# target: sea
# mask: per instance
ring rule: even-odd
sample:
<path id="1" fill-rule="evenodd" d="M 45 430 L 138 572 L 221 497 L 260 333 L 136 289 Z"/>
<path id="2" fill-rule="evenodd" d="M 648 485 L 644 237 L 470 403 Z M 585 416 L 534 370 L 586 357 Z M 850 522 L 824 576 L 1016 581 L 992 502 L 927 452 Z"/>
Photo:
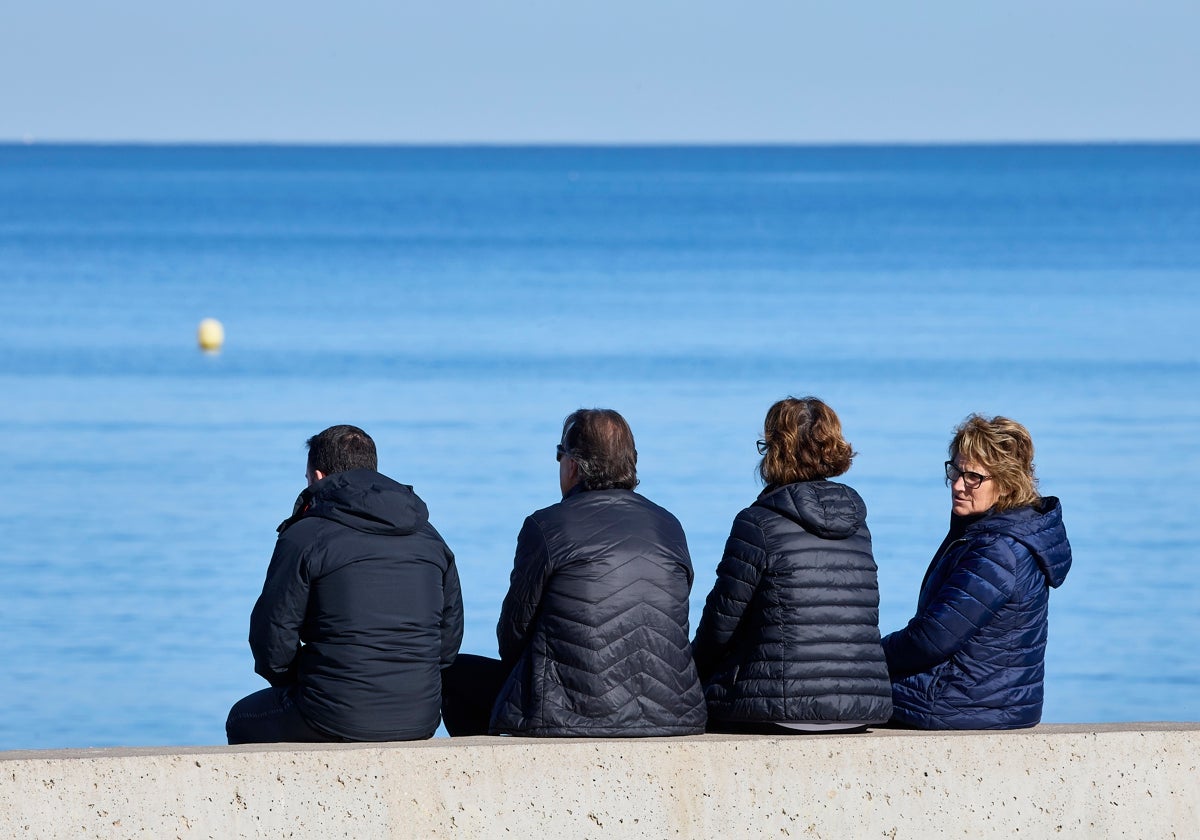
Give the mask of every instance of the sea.
<path id="1" fill-rule="evenodd" d="M 559 499 L 555 449 L 564 416 L 578 407 L 615 407 L 636 433 L 642 493 L 679 516 L 696 568 L 690 611 L 694 630 L 734 516 L 758 494 L 756 443 L 767 407 L 784 396 L 818 395 L 837 410 L 858 457 L 844 479 L 865 497 L 879 570 L 882 631 L 898 629 L 912 616 L 922 575 L 949 522 L 942 466 L 954 427 L 972 412 L 1013 417 L 1031 429 L 1042 493 L 1061 497 L 1075 565 L 1051 600 L 1045 722 L 1200 720 L 1200 446 L 1200 145 L 1061 145 L 662 147 L 103 146 L 0 145 L 0 416 L 5 484 L 0 514 L 0 749 L 220 744 L 229 705 L 266 684 L 253 674 L 246 629 L 276 535 L 304 481 L 305 439 L 333 423 L 359 424 L 377 440 L 382 471 L 416 488 L 458 559 L 467 617 L 463 651 L 495 655 L 494 628 L 524 516 Z M 202 318 L 219 319 L 226 335 L 220 352 L 202 353 L 195 337 Z"/>

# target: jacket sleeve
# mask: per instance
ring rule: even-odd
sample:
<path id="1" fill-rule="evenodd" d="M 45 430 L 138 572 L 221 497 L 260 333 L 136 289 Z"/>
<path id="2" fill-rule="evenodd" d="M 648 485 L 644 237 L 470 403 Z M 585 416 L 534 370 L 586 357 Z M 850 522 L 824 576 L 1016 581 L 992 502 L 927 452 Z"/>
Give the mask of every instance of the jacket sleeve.
<path id="1" fill-rule="evenodd" d="M 511 665 L 519 658 L 525 646 L 534 617 L 537 612 L 546 583 L 550 576 L 549 554 L 544 535 L 539 526 L 532 518 L 526 518 L 518 538 L 513 570 L 510 576 L 510 587 L 504 600 L 497 628 L 497 633 L 500 657 L 503 662 Z"/>
<path id="2" fill-rule="evenodd" d="M 761 580 L 766 564 L 765 534 L 744 510 L 734 522 L 717 570 L 717 580 L 707 599 L 693 644 L 693 654 L 701 680 L 706 681 L 730 649 L 738 627 Z"/>
<path id="3" fill-rule="evenodd" d="M 464 620 L 460 583 L 453 553 L 447 550 L 448 562 L 447 568 L 443 576 L 443 600 L 442 619 L 440 628 L 441 638 L 440 666 L 445 668 L 452 664 L 459 650 L 463 636 Z"/>
<path id="4" fill-rule="evenodd" d="M 296 661 L 301 647 L 300 634 L 307 607 L 309 588 L 302 549 L 285 535 L 278 539 L 268 569 L 263 589 L 251 614 L 249 642 L 255 663 L 255 671 L 273 686 L 285 685 L 295 682 Z"/>
<path id="5" fill-rule="evenodd" d="M 890 676 L 895 680 L 926 671 L 949 659 L 966 645 L 977 632 L 991 622 L 997 613 L 1011 598 L 1015 589 L 1016 559 L 1011 546 L 1003 538 L 968 547 L 953 571 L 920 612 L 902 629 L 884 637 L 883 644 Z"/>

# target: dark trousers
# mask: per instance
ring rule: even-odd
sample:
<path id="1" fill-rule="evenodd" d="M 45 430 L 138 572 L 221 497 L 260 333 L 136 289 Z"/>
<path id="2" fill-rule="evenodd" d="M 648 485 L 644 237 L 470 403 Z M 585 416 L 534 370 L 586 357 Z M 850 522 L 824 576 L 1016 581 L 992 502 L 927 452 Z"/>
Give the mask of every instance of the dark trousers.
<path id="1" fill-rule="evenodd" d="M 452 665 L 442 671 L 442 704 L 443 722 L 450 736 L 487 735 L 493 706 L 510 672 L 511 668 L 499 660 L 471 654 L 459 654 Z"/>
<path id="2" fill-rule="evenodd" d="M 293 686 L 279 686 L 261 690 L 242 699 L 233 706 L 227 718 L 226 727 L 228 744 L 291 742 L 338 742 L 344 739 L 324 733 L 310 726 L 300 713 L 295 703 Z"/>

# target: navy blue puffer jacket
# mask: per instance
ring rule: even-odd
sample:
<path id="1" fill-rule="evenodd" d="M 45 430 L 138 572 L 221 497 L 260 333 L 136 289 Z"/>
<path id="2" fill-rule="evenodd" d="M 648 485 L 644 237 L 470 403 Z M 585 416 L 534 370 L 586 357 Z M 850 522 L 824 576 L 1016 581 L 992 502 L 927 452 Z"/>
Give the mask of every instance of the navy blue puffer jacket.
<path id="1" fill-rule="evenodd" d="M 509 591 L 504 601 L 497 630 L 501 659 L 514 667 L 493 708 L 490 733 L 538 736 L 665 736 L 703 733 L 706 719 L 703 698 L 688 643 L 688 600 L 693 574 L 684 533 L 678 521 L 669 512 L 630 490 L 583 491 L 577 487 L 561 502 L 530 515 L 520 532 Z"/>
<path id="2" fill-rule="evenodd" d="M 811 481 L 767 489 L 752 506 L 740 512 L 734 522 L 692 647 L 705 690 L 710 720 L 735 723 L 766 723 L 867 724 L 887 722 L 891 714 L 891 687 L 880 641 L 877 574 L 863 500 L 854 489 L 834 481 Z"/>
<path id="3" fill-rule="evenodd" d="M 1041 719 L 1049 589 L 1062 584 L 1073 560 L 1057 497 L 1044 497 L 1038 507 L 1024 507 L 964 521 L 956 518 L 942 550 L 929 566 L 919 597 L 916 616 L 904 628 L 882 639 L 893 683 L 894 721 L 922 729 L 1007 729 L 1034 726 Z"/>

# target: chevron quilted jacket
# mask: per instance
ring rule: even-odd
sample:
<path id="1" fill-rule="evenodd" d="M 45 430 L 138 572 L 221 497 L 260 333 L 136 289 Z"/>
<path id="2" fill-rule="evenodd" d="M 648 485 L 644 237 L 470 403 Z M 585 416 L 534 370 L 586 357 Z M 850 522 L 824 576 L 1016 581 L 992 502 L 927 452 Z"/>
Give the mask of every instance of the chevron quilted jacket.
<path id="1" fill-rule="evenodd" d="M 493 708 L 490 730 L 495 735 L 624 737 L 702 734 L 706 720 L 704 702 L 690 650 L 688 634 L 688 600 L 693 574 L 685 536 L 677 518 L 632 490 L 584 491 L 577 487 L 563 501 L 528 516 L 519 535 L 514 567 L 497 630 L 501 659 L 514 667 Z"/>
<path id="2" fill-rule="evenodd" d="M 711 720 L 730 723 L 867 724 L 887 722 L 891 713 L 891 687 L 880 641 L 877 573 L 863 500 L 850 486 L 830 481 L 811 481 L 766 488 L 755 503 L 736 517 L 697 631 L 693 652 L 703 681 Z"/>
<path id="3" fill-rule="evenodd" d="M 893 681 L 894 721 L 920 729 L 1007 729 L 1033 726 L 1040 721 L 1043 699 L 1044 657 L 1046 647 L 1049 588 L 1061 585 L 1073 560 L 1057 497 L 1044 497 L 1040 505 L 969 518 L 952 517 L 952 530 L 928 570 L 919 596 L 916 615 L 905 627 L 882 640 Z"/>

